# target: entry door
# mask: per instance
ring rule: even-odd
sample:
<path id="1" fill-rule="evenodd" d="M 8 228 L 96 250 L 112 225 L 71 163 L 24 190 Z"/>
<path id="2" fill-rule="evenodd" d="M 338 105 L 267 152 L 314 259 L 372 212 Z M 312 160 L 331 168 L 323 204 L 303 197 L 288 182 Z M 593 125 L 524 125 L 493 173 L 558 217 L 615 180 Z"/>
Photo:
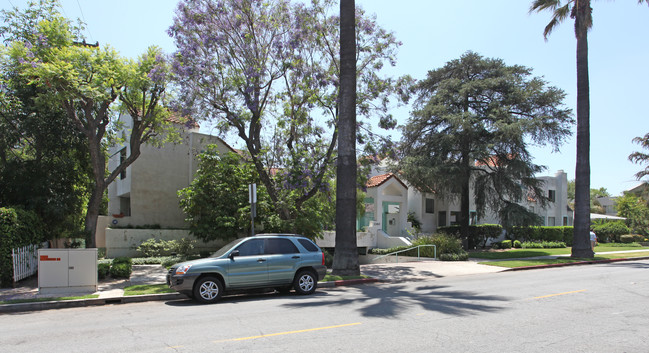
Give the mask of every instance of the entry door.
<path id="1" fill-rule="evenodd" d="M 401 236 L 400 211 L 400 204 L 396 202 L 384 202 L 383 207 L 384 211 L 383 220 L 383 230 L 391 236 Z"/>

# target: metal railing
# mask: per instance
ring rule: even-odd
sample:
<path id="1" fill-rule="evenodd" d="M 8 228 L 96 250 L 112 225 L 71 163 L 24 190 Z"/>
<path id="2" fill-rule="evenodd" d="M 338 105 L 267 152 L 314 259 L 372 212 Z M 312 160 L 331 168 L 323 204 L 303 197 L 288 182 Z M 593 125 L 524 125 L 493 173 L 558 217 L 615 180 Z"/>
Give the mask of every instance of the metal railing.
<path id="1" fill-rule="evenodd" d="M 436 245 L 430 244 L 426 244 L 428 245 L 421 245 L 402 250 L 397 251 L 384 255 L 378 257 L 371 260 L 373 262 L 379 259 L 385 258 L 385 257 L 389 256 L 396 255 L 396 261 L 398 264 L 399 260 L 399 255 L 397 254 L 409 251 L 415 249 L 417 249 L 417 261 L 420 261 L 421 256 L 420 255 L 420 248 L 423 247 L 433 247 L 434 249 L 434 257 L 432 258 L 436 259 Z"/>

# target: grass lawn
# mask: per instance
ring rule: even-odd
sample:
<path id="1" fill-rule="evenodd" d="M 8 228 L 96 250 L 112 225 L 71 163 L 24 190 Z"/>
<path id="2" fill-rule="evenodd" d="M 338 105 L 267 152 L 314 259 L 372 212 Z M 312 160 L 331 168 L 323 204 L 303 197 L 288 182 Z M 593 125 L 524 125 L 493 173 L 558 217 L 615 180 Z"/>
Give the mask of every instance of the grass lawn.
<path id="1" fill-rule="evenodd" d="M 0 304 L 7 304 L 30 303 L 36 302 L 59 301 L 73 300 L 84 299 L 91 299 L 100 297 L 96 294 L 89 295 L 80 296 L 60 297 L 46 297 L 40 298 L 22 299 L 8 300 L 4 301 L 0 301 Z"/>
<path id="2" fill-rule="evenodd" d="M 170 288 L 165 284 L 156 284 L 154 285 L 135 285 L 129 286 L 124 288 L 124 296 L 145 295 L 154 294 L 175 293 L 176 291 Z"/>
<path id="3" fill-rule="evenodd" d="M 325 277 L 321 280 L 321 282 L 325 282 L 342 280 L 359 279 L 367 278 L 371 278 L 372 277 L 362 275 L 360 276 L 335 276 L 328 272 Z"/>
<path id="4" fill-rule="evenodd" d="M 511 259 L 544 256 L 562 255 L 571 254 L 571 248 L 542 249 L 513 249 L 505 251 L 484 251 L 472 252 L 468 255 L 472 258 L 487 259 Z M 628 250 L 641 250 L 645 249 L 649 252 L 649 248 L 645 247 L 631 246 L 627 247 L 613 246 L 606 246 L 606 244 L 596 245 L 595 252 L 625 251 Z"/>
<path id="5" fill-rule="evenodd" d="M 503 267 L 513 268 L 533 266 L 555 264 L 570 263 L 587 261 L 600 260 L 615 259 L 624 258 L 645 257 L 649 257 L 649 250 L 645 252 L 610 254 L 606 254 L 598 255 L 591 259 L 587 258 L 582 259 L 576 258 L 543 259 L 515 260 L 481 262 L 480 264 Z"/>

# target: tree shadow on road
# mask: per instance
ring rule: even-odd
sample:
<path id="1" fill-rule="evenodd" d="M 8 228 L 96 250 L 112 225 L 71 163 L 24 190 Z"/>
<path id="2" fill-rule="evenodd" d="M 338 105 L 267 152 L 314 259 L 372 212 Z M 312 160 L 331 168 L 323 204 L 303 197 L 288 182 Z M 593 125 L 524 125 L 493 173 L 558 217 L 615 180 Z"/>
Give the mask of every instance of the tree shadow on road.
<path id="1" fill-rule="evenodd" d="M 393 265 L 394 266 L 363 266 L 361 274 L 376 278 L 389 278 L 391 282 L 395 283 L 398 282 L 410 282 L 415 281 L 430 280 L 431 277 L 438 278 L 442 278 L 444 276 L 428 271 L 415 271 L 411 268 L 413 267 Z"/>
<path id="2" fill-rule="evenodd" d="M 356 310 L 366 317 L 393 318 L 403 314 L 413 306 L 418 306 L 425 310 L 449 315 L 462 316 L 493 312 L 504 310 L 506 306 L 498 304 L 510 300 L 504 297 L 485 295 L 468 291 L 453 290 L 446 286 L 436 285 L 417 287 L 413 289 L 404 285 L 363 285 L 352 289 L 360 293 L 360 296 L 355 293 L 348 293 L 353 287 L 348 287 L 344 290 L 340 290 L 327 292 L 327 297 L 318 294 L 319 300 L 302 301 L 283 305 L 290 308 L 319 307 L 332 306 L 347 307 L 351 310 Z"/>

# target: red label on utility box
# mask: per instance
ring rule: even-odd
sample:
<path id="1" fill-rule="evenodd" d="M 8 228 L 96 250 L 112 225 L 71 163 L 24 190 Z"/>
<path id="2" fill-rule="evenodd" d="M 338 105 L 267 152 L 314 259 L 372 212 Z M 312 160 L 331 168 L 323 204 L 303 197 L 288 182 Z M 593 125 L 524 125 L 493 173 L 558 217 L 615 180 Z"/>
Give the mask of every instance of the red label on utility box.
<path id="1" fill-rule="evenodd" d="M 61 258 L 51 258 L 47 255 L 40 255 L 40 261 L 61 261 Z"/>

